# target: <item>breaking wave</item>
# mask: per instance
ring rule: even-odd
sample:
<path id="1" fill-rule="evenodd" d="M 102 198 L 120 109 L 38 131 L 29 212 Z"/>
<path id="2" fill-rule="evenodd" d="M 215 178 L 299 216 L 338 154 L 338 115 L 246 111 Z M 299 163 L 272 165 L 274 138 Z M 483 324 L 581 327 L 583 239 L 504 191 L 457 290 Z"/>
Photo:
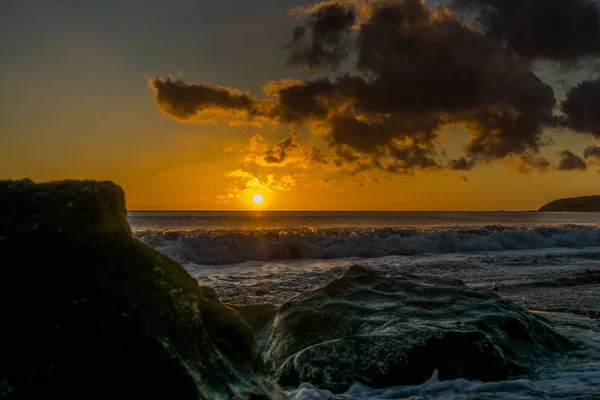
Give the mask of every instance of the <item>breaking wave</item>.
<path id="1" fill-rule="evenodd" d="M 353 257 L 366 257 L 370 258 L 397 255 L 442 254 L 464 252 L 540 249 L 556 247 L 577 248 L 600 246 L 600 228 L 595 226 L 563 225 L 539 227 L 520 227 L 490 226 L 465 228 L 461 227 L 429 229 L 417 229 L 413 228 L 399 229 L 388 228 L 378 229 L 316 229 L 312 228 L 288 230 L 236 231 L 140 231 L 135 233 L 136 238 L 179 262 L 216 265 L 240 263 L 246 261 L 267 261 L 281 259 L 299 259 L 303 258 L 326 259 Z"/>

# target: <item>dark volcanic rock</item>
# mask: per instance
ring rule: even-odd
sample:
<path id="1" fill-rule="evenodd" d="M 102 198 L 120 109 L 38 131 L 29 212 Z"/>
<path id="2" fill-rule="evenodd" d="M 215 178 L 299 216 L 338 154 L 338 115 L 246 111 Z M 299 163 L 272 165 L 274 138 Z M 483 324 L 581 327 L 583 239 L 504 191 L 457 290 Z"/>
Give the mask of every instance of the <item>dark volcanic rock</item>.
<path id="1" fill-rule="evenodd" d="M 267 399 L 280 397 L 280 390 L 266 374 L 250 328 L 235 311 L 223 305 L 212 290 L 201 286 L 177 264 L 133 239 L 127 224 L 123 193 L 119 187 L 107 182 L 63 182 L 37 185 L 29 181 L 0 181 L 0 253 L 3 261 L 0 268 L 0 299 L 2 306 L 2 338 L 0 356 L 0 397 L 37 399 L 46 398 L 77 399 L 103 398 L 162 399 Z"/>
<path id="2" fill-rule="evenodd" d="M 562 199 L 551 202 L 541 208 L 538 212 L 600 212 L 600 196 L 589 196 L 585 197 Z"/>
<path id="3" fill-rule="evenodd" d="M 493 293 L 466 288 L 461 281 L 426 277 L 417 277 L 396 272 L 379 272 L 355 265 L 339 279 L 323 288 L 303 295 L 284 304 L 273 321 L 272 332 L 264 354 L 266 361 L 281 384 L 285 386 L 295 386 L 304 381 L 338 393 L 347 390 L 352 383 L 357 382 L 376 387 L 423 383 L 437 370 L 441 380 L 460 378 L 488 381 L 503 380 L 515 375 L 532 372 L 536 364 L 558 352 L 574 348 L 573 344 L 565 337 L 556 333 L 539 319 L 511 302 L 502 299 Z"/>

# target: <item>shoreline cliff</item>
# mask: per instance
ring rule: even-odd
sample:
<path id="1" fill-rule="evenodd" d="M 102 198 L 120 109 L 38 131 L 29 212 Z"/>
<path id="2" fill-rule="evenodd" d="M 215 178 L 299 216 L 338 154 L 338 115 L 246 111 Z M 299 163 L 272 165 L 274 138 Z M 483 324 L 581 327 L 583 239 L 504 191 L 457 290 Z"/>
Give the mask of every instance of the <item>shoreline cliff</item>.
<path id="1" fill-rule="evenodd" d="M 600 212 L 600 195 L 595 196 L 589 196 L 572 198 L 568 198 L 556 200 L 549 203 L 540 208 L 538 212 Z"/>

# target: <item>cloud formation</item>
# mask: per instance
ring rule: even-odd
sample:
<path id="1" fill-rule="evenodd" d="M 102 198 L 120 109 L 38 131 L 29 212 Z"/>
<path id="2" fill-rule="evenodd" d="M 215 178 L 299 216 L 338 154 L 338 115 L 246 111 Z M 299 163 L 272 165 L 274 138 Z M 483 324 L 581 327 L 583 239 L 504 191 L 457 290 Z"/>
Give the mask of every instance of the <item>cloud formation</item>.
<path id="1" fill-rule="evenodd" d="M 343 1 L 317 4 L 309 13 L 306 25 L 296 27 L 293 32 L 292 42 L 286 48 L 290 50 L 288 63 L 292 65 L 302 65 L 311 70 L 317 69 L 326 65 L 336 69 L 349 54 L 349 35 L 356 20 L 356 13 L 353 9 L 346 7 Z"/>
<path id="2" fill-rule="evenodd" d="M 587 170 L 587 166 L 584 160 L 580 157 L 568 150 L 563 150 L 560 154 L 562 158 L 561 159 L 559 164 L 558 169 L 563 171 L 582 170 L 582 171 Z"/>
<path id="3" fill-rule="evenodd" d="M 188 85 L 182 79 L 174 80 L 170 76 L 165 80 L 158 78 L 152 78 L 149 82 L 150 87 L 155 90 L 155 100 L 157 104 L 165 113 L 174 118 L 183 121 L 189 120 L 196 117 L 204 117 L 208 120 L 212 116 L 223 116 L 231 119 L 242 118 L 247 120 L 263 115 L 260 103 L 250 95 L 231 88 L 198 84 Z"/>
<path id="4" fill-rule="evenodd" d="M 299 138 L 300 133 L 297 131 L 293 131 L 286 137 L 272 146 L 262 135 L 255 135 L 250 138 L 250 143 L 244 156 L 243 161 L 246 163 L 255 163 L 258 165 L 268 167 L 281 167 L 293 164 L 298 167 L 304 168 L 314 164 L 323 164 L 327 163 L 325 157 L 321 154 L 320 150 L 313 145 L 300 143 Z"/>
<path id="5" fill-rule="evenodd" d="M 229 88 L 187 84 L 180 80 L 154 78 L 150 81 L 158 106 L 167 114 L 181 121 L 208 121 L 221 117 L 232 123 L 277 124 L 306 128 L 325 139 L 329 152 L 323 155 L 317 148 L 301 146 L 294 134 L 272 146 L 256 138 L 249 153 L 250 160 L 262 166 L 283 166 L 303 160 L 336 166 L 356 174 L 369 170 L 408 174 L 418 170 L 442 170 L 469 171 L 481 164 L 501 159 L 513 160 L 519 173 L 548 172 L 551 163 L 538 154 L 551 141 L 545 133 L 548 128 L 561 126 L 600 137 L 600 118 L 595 111 L 600 103 L 600 81 L 583 82 L 572 90 L 558 109 L 553 89 L 532 72 L 530 60 L 542 59 L 575 63 L 587 57 L 600 55 L 600 15 L 597 2 L 589 0 L 455 0 L 450 3 L 454 9 L 441 5 L 431 8 L 423 0 L 383 0 L 370 2 L 331 0 L 301 10 L 305 22 L 293 30 L 291 40 L 285 48 L 289 51 L 289 63 L 307 71 L 330 70 L 346 72 L 300 80 L 269 81 L 264 88 L 264 99 Z M 463 154 L 448 161 L 438 133 L 448 125 L 458 125 L 470 135 Z M 582 169 L 569 154 L 563 153 L 562 169 Z"/>
<path id="6" fill-rule="evenodd" d="M 217 196 L 222 203 L 228 203 L 233 200 L 237 200 L 250 197 L 258 193 L 265 194 L 270 194 L 274 192 L 285 192 L 290 190 L 296 186 L 296 180 L 294 176 L 290 175 L 284 175 L 277 179 L 275 174 L 268 174 L 263 177 L 241 169 L 226 172 L 225 177 L 232 179 L 232 184 L 230 189 L 227 193 Z"/>
<path id="7" fill-rule="evenodd" d="M 544 59 L 565 62 L 572 62 L 582 58 L 600 55 L 600 7 L 597 1 L 591 0 L 453 0 L 453 8 L 472 12 L 487 34 L 495 41 L 501 42 L 522 56 L 528 59 Z"/>
<path id="8" fill-rule="evenodd" d="M 461 171 L 469 171 L 473 169 L 476 165 L 476 164 L 475 160 L 469 160 L 464 157 L 460 157 L 462 158 L 450 160 L 449 164 L 449 168 L 452 170 Z"/>
<path id="9" fill-rule="evenodd" d="M 567 127 L 575 131 L 589 134 L 600 139 L 600 80 L 583 81 L 568 92 L 566 100 L 562 104 L 562 110 L 565 116 L 564 123 Z"/>
<path id="10" fill-rule="evenodd" d="M 593 159 L 600 160 L 600 147 L 595 145 L 594 145 L 587 147 L 584 151 L 584 157 L 587 159 Z"/>
<path id="11" fill-rule="evenodd" d="M 543 157 L 537 156 L 531 153 L 524 153 L 511 158 L 512 163 L 512 167 L 515 168 L 515 172 L 522 174 L 528 174 L 533 172 L 546 173 L 550 172 L 551 168 L 551 162 Z"/>
<path id="12" fill-rule="evenodd" d="M 532 73 L 526 65 L 490 41 L 487 37 L 461 21 L 450 9 L 442 7 L 431 9 L 419 0 L 374 2 L 369 16 L 359 27 L 356 39 L 358 75 L 344 75 L 329 84 L 321 94 L 339 108 L 329 114 L 329 134 L 334 144 L 342 144 L 364 153 L 375 153 L 378 147 L 390 147 L 392 140 L 411 140 L 433 153 L 438 130 L 449 123 L 460 124 L 473 135 L 467 150 L 470 156 L 486 159 L 500 158 L 512 153 L 538 150 L 542 143 L 542 128 L 553 123 L 552 112 L 555 102 L 553 90 Z"/>

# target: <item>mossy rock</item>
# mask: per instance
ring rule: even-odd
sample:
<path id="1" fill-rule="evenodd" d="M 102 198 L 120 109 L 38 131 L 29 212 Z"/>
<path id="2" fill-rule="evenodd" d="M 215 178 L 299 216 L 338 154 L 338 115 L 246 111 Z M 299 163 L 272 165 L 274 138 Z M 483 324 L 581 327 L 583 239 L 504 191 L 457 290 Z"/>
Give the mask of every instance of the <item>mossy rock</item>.
<path id="1" fill-rule="evenodd" d="M 339 279 L 320 289 L 306 293 L 282 305 L 271 325 L 270 336 L 263 357 L 282 386 L 296 386 L 304 382 L 339 393 L 345 392 L 354 382 L 374 387 L 422 384 L 437 370 L 441 380 L 462 378 L 485 381 L 497 381 L 524 374 L 533 375 L 544 361 L 550 361 L 559 353 L 573 349 L 574 345 L 569 339 L 556 332 L 540 318 L 490 292 L 468 288 L 459 280 L 415 276 L 386 269 L 377 270 L 354 265 Z"/>
<path id="2" fill-rule="evenodd" d="M 0 270 L 0 300 L 3 308 L 0 368 L 0 397 L 81 399 L 96 398 L 234 399 L 269 399 L 282 397 L 281 391 L 266 374 L 251 329 L 234 310 L 221 303 L 211 289 L 201 286 L 176 263 L 132 238 L 126 218 L 124 195 L 119 187 L 109 182 L 63 182 L 36 184 L 30 181 L 1 181 L 0 186 L 0 250 L 3 260 Z"/>

